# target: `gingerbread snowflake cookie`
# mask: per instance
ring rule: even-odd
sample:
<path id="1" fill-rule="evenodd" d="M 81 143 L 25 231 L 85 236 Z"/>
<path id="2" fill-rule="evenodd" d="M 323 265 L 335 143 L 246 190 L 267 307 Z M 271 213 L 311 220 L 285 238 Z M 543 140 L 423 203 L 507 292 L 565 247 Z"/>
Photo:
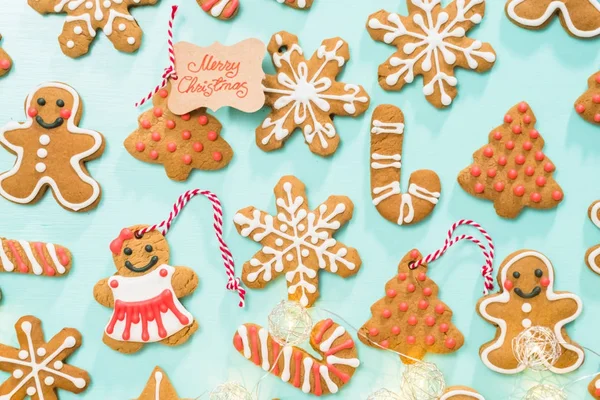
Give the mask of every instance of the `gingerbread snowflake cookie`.
<path id="1" fill-rule="evenodd" d="M 587 121 L 592 123 L 600 127 L 600 70 L 590 76 L 588 80 L 588 90 L 581 95 L 575 103 L 575 109 L 578 114 Z"/>
<path id="2" fill-rule="evenodd" d="M 586 263 L 591 270 L 596 273 L 600 275 L 600 244 L 591 248 L 586 252 L 585 259 Z M 589 217 L 593 224 L 598 228 L 600 228 L 600 201 L 596 201 L 589 207 L 588 212 Z"/>
<path id="3" fill-rule="evenodd" d="M 404 116 L 400 109 L 392 105 L 380 105 L 374 111 L 371 124 L 371 158 L 370 162 L 371 180 L 371 194 L 374 204 L 381 215 L 388 220 L 399 225 L 418 223 L 429 215 L 439 201 L 441 185 L 438 175 L 432 170 L 419 170 L 412 173 L 409 180 L 407 193 L 402 193 L 400 187 L 404 131 Z"/>
<path id="4" fill-rule="evenodd" d="M 485 398 L 477 392 L 469 387 L 461 386 L 454 386 L 446 388 L 443 394 L 438 400 L 485 400 Z"/>
<path id="5" fill-rule="evenodd" d="M 57 202 L 64 208 L 70 211 L 87 211 L 97 206 L 100 200 L 101 191 L 100 186 L 90 175 L 85 166 L 85 162 L 98 158 L 104 151 L 104 140 L 102 135 L 98 132 L 78 126 L 83 113 L 83 105 L 78 93 L 71 87 L 62 83 L 52 82 L 39 85 L 26 99 L 25 108 L 28 117 L 25 123 L 10 122 L 0 129 L 0 144 L 18 157 L 14 165 L 9 171 L 0 174 L 0 195 L 11 201 L 21 204 L 34 203 L 41 199 L 49 186 Z"/>
<path id="6" fill-rule="evenodd" d="M 169 265 L 169 246 L 164 236 L 158 231 L 151 231 L 140 236 L 136 233 L 147 226 L 138 225 L 122 230 L 117 238 L 111 242 L 110 247 L 117 272 L 112 277 L 100 280 L 94 287 L 94 298 L 103 306 L 114 309 L 113 314 L 105 329 L 103 340 L 106 345 L 122 353 L 131 353 L 139 351 L 144 344 L 156 342 L 171 346 L 179 345 L 187 341 L 198 328 L 198 324 L 178 299 L 194 293 L 198 283 L 198 277 L 194 271 L 187 267 L 176 267 Z"/>
<path id="7" fill-rule="evenodd" d="M 145 388 L 141 394 L 136 400 L 185 400 L 187 399 L 180 398 L 165 372 L 158 366 L 154 368 Z"/>
<path id="8" fill-rule="evenodd" d="M 65 55 L 74 58 L 79 57 L 87 53 L 92 42 L 97 35 L 97 31 L 102 30 L 113 44 L 115 48 L 121 51 L 130 53 L 136 51 L 141 45 L 142 30 L 129 11 L 129 7 L 152 5 L 159 0 L 28 0 L 28 4 L 40 14 L 67 14 L 63 30 L 59 38 L 60 47 Z"/>
<path id="9" fill-rule="evenodd" d="M 423 75 L 423 92 L 429 102 L 436 107 L 440 108 L 449 106 L 457 94 L 457 81 L 453 70 L 458 67 L 483 72 L 491 69 L 497 57 L 491 45 L 467 37 L 466 32 L 481 22 L 485 8 L 485 0 L 454 0 L 443 9 L 440 0 L 407 0 L 409 15 L 403 16 L 382 10 L 370 16 L 367 23 L 367 29 L 373 39 L 399 48 L 388 60 L 379 67 L 379 85 L 386 90 L 401 90 L 405 84 L 412 82 L 417 75 Z"/>
<path id="10" fill-rule="evenodd" d="M 554 292 L 554 269 L 549 259 L 538 251 L 522 250 L 509 255 L 499 268 L 498 281 L 502 291 L 497 294 L 491 294 L 480 299 L 477 305 L 477 312 L 486 320 L 497 327 L 496 338 L 480 347 L 480 356 L 484 364 L 491 370 L 506 374 L 514 374 L 522 371 L 527 367 L 518 361 L 513 352 L 512 341 L 523 331 L 532 327 L 544 327 L 551 330 L 562 347 L 561 355 L 553 365 L 546 365 L 551 372 L 560 374 L 572 372 L 579 368 L 584 360 L 584 350 L 569 338 L 565 326 L 576 319 L 582 313 L 582 300 L 571 292 Z"/>
<path id="11" fill-rule="evenodd" d="M 323 270 L 345 277 L 356 274 L 361 266 L 361 260 L 356 249 L 348 247 L 333 238 L 334 233 L 352 218 L 354 205 L 351 200 L 344 196 L 331 196 L 314 210 L 309 210 L 305 186 L 300 180 L 293 176 L 283 176 L 274 188 L 278 213 L 274 217 L 251 206 L 238 211 L 234 218 L 235 225 L 240 234 L 260 243 L 263 247 L 252 259 L 244 264 L 241 278 L 248 287 L 258 289 L 262 288 L 280 275 L 285 275 L 288 288 L 288 299 L 300 302 L 303 307 L 311 306 L 319 296 L 318 273 Z"/>
<path id="12" fill-rule="evenodd" d="M 273 110 L 256 130 L 256 144 L 265 151 L 278 150 L 296 129 L 300 129 L 304 135 L 305 140 L 312 152 L 322 156 L 329 156 L 336 151 L 340 141 L 337 131 L 333 123 L 333 116 L 357 116 L 366 111 L 369 106 L 370 98 L 362 86 L 338 82 L 335 79 L 350 58 L 349 48 L 346 42 L 340 38 L 326 39 L 309 60 L 306 60 L 303 49 L 299 46 L 297 36 L 283 31 L 273 36 L 268 46 L 276 71 L 276 75 L 266 75 L 263 83 L 267 106 Z"/>
<path id="13" fill-rule="evenodd" d="M 559 15 L 562 26 L 567 30 L 570 35 L 581 38 L 591 38 L 600 35 L 600 1 L 596 0 L 508 0 L 506 4 L 506 14 L 512 22 L 524 28 L 531 29 L 541 29 L 551 22 L 555 14 Z"/>
<path id="14" fill-rule="evenodd" d="M 223 20 L 227 20 L 232 18 L 236 16 L 239 10 L 240 6 L 240 0 L 197 0 L 198 4 L 205 12 L 214 17 Z"/>
<path id="15" fill-rule="evenodd" d="M 10 70 L 12 66 L 12 61 L 9 55 L 1 48 L 0 49 L 0 77 L 1 77 L 7 74 Z M 2 40 L 2 35 L 0 35 L 0 40 Z"/>
<path id="16" fill-rule="evenodd" d="M 81 393 L 89 386 L 90 378 L 87 372 L 68 364 L 64 361 L 81 346 L 82 337 L 78 331 L 72 328 L 65 328 L 49 341 L 45 341 L 40 319 L 31 316 L 24 316 L 18 320 L 15 327 L 20 348 L 14 348 L 0 343 L 0 370 L 10 373 L 10 377 L 0 385 L 0 399 L 13 400 L 21 400 L 27 398 L 39 400 L 48 399 L 57 399 L 57 389 L 68 390 L 73 393 Z"/>

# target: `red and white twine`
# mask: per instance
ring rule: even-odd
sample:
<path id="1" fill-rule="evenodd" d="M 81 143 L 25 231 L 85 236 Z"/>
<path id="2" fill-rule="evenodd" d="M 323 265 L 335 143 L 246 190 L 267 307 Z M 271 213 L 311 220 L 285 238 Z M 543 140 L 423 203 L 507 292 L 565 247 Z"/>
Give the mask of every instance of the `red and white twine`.
<path id="1" fill-rule="evenodd" d="M 173 221 L 180 213 L 185 205 L 194 197 L 198 195 L 205 196 L 212 204 L 214 221 L 213 226 L 219 245 L 226 273 L 228 277 L 227 289 L 231 291 L 237 291 L 240 298 L 239 307 L 244 307 L 246 290 L 242 286 L 239 278 L 235 276 L 235 265 L 233 256 L 223 238 L 223 212 L 220 200 L 218 199 L 217 195 L 207 190 L 194 189 L 187 191 L 180 196 L 175 203 L 167 219 L 164 220 L 157 224 L 152 225 L 135 232 L 136 237 L 140 237 L 144 234 L 154 230 L 159 230 L 164 237 L 169 230 Z"/>
<path id="2" fill-rule="evenodd" d="M 151 99 L 156 93 L 167 85 L 169 79 L 177 80 L 178 78 L 175 69 L 175 58 L 173 40 L 173 24 L 176 13 L 178 9 L 178 5 L 172 5 L 171 13 L 168 25 L 168 40 L 167 38 L 169 57 L 169 66 L 165 68 L 162 75 L 162 79 L 161 83 L 154 88 L 148 95 L 135 104 L 135 107 L 139 107 Z"/>
<path id="3" fill-rule="evenodd" d="M 494 287 L 494 280 L 492 275 L 493 271 L 493 262 L 495 254 L 495 249 L 492 238 L 484 228 L 475 221 L 462 219 L 452 225 L 447 234 L 447 238 L 441 248 L 421 259 L 416 261 L 409 266 L 410 269 L 415 269 L 425 263 L 429 263 L 435 261 L 443 256 L 446 251 L 455 244 L 463 240 L 467 240 L 472 242 L 479 246 L 485 258 L 485 263 L 481 269 L 481 273 L 484 279 L 484 294 L 488 294 Z M 471 235 L 464 234 L 459 236 L 453 237 L 455 230 L 462 225 L 466 225 L 474 227 L 483 235 L 487 242 L 487 246 L 478 239 Z"/>

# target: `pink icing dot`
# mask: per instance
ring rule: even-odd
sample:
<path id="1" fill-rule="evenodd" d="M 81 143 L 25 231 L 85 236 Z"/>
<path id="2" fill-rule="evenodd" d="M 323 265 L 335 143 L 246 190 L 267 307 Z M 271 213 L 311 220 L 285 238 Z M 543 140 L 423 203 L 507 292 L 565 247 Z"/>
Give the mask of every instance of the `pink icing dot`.
<path id="1" fill-rule="evenodd" d="M 416 289 L 415 285 L 411 283 L 407 285 L 407 291 L 411 293 L 415 291 Z"/>
<path id="2" fill-rule="evenodd" d="M 157 141 L 157 142 L 161 140 L 161 135 L 157 132 L 153 132 L 151 135 L 151 137 L 153 141 Z"/>
<path id="3" fill-rule="evenodd" d="M 502 192 L 504 190 L 505 186 L 506 185 L 502 182 L 496 182 L 494 185 L 494 189 L 498 192 Z"/>
<path id="4" fill-rule="evenodd" d="M 167 120 L 166 125 L 168 129 L 174 129 L 176 125 L 175 121 L 171 120 Z"/>
<path id="5" fill-rule="evenodd" d="M 524 155 L 520 154 L 515 157 L 515 161 L 518 165 L 522 165 L 524 164 L 526 160 Z"/>
<path id="6" fill-rule="evenodd" d="M 600 123 L 600 113 L 596 114 L 594 116 L 594 121 L 598 123 Z"/>
<path id="7" fill-rule="evenodd" d="M 530 138 L 533 139 L 537 139 L 539 137 L 539 133 L 536 129 L 532 129 L 529 134 Z"/>
<path id="8" fill-rule="evenodd" d="M 505 156 L 500 156 L 498 160 L 498 164 L 501 166 L 505 166 L 507 163 L 507 157 Z"/>
<path id="9" fill-rule="evenodd" d="M 447 323 L 444 323 L 440 324 L 439 328 L 440 332 L 445 333 L 449 330 L 449 325 Z"/>
<path id="10" fill-rule="evenodd" d="M 423 294 L 426 296 L 430 296 L 432 293 L 432 289 L 429 287 L 425 287 L 423 290 Z"/>
<path id="11" fill-rule="evenodd" d="M 379 330 L 378 329 L 373 327 L 369 329 L 369 335 L 372 336 L 377 336 L 379 334 Z"/>
<path id="12" fill-rule="evenodd" d="M 474 187 L 474 191 L 479 194 L 483 193 L 485 189 L 484 185 L 478 182 L 479 183 L 476 183 Z"/>
<path id="13" fill-rule="evenodd" d="M 194 142 L 192 147 L 195 152 L 201 152 L 203 150 L 203 146 L 202 143 L 198 142 Z"/>
<path id="14" fill-rule="evenodd" d="M 176 143 L 172 142 L 169 142 L 167 145 L 167 150 L 170 152 L 172 152 L 176 151 L 177 147 Z"/>
<path id="15" fill-rule="evenodd" d="M 407 278 L 407 274 L 403 272 L 402 272 L 398 274 L 398 279 L 401 281 L 405 281 Z"/>
<path id="16" fill-rule="evenodd" d="M 524 113 L 528 110 L 528 106 L 527 103 L 523 102 L 522 102 L 518 104 L 517 108 L 520 113 Z"/>
<path id="17" fill-rule="evenodd" d="M 4 70 L 8 70 L 11 66 L 11 64 L 10 60 L 6 59 L 0 59 L 0 68 Z"/>
<path id="18" fill-rule="evenodd" d="M 394 335 L 398 335 L 399 334 L 401 330 L 400 327 L 396 326 L 393 326 L 391 329 L 391 331 Z"/>
<path id="19" fill-rule="evenodd" d="M 545 177 L 544 176 L 540 176 L 536 178 L 536 185 L 540 187 L 546 186 L 545 185 L 547 181 Z"/>
<path id="20" fill-rule="evenodd" d="M 503 139 L 502 138 L 502 133 L 498 131 L 496 131 L 493 136 L 494 136 L 494 139 L 499 140 Z"/>
<path id="21" fill-rule="evenodd" d="M 161 269 L 159 273 L 161 277 L 166 277 L 168 275 L 168 271 L 165 269 Z"/>
<path id="22" fill-rule="evenodd" d="M 560 191 L 557 190 L 552 192 L 552 196 L 553 200 L 558 201 L 562 200 L 563 196 L 563 193 Z"/>
<path id="23" fill-rule="evenodd" d="M 113 288 L 117 288 L 119 285 L 119 284 L 117 280 L 113 280 L 110 282 L 110 286 Z"/>
<path id="24" fill-rule="evenodd" d="M 161 117 L 163 115 L 163 111 L 162 108 L 158 107 L 156 107 L 153 109 L 153 113 L 155 117 Z"/>
<path id="25" fill-rule="evenodd" d="M 422 310 L 426 310 L 428 308 L 429 304 L 426 300 L 420 300 L 418 304 L 418 308 Z"/>
<path id="26" fill-rule="evenodd" d="M 207 116 L 203 115 L 202 115 L 198 117 L 198 120 L 199 124 L 203 126 L 208 124 L 208 120 Z"/>
<path id="27" fill-rule="evenodd" d="M 456 343 L 455 339 L 451 338 L 447 338 L 445 341 L 445 346 L 449 349 L 454 349 L 456 345 Z"/>
<path id="28" fill-rule="evenodd" d="M 157 151 L 156 150 L 152 150 L 149 155 L 151 159 L 155 160 L 157 159 L 159 155 Z"/>
<path id="29" fill-rule="evenodd" d="M 536 161 L 543 161 L 545 157 L 544 153 L 540 151 L 538 151 L 535 153 L 535 157 Z"/>
<path id="30" fill-rule="evenodd" d="M 417 277 L 418 280 L 421 281 L 425 281 L 426 279 L 426 274 L 422 272 L 420 272 Z"/>
<path id="31" fill-rule="evenodd" d="M 593 103 L 598 104 L 600 104 L 600 94 L 596 94 L 592 96 L 592 99 Z"/>
<path id="32" fill-rule="evenodd" d="M 414 249 L 410 251 L 410 257 L 413 259 L 415 259 L 419 257 L 419 253 L 418 250 Z"/>
<path id="33" fill-rule="evenodd" d="M 431 316 L 427 316 L 425 319 L 425 321 L 426 325 L 430 327 L 435 325 L 436 320 L 435 317 Z"/>
<path id="34" fill-rule="evenodd" d="M 216 140 L 218 136 L 216 132 L 214 131 L 209 131 L 207 134 L 207 136 L 208 140 L 213 141 L 215 141 Z"/>
<path id="35" fill-rule="evenodd" d="M 471 168 L 470 172 L 473 177 L 479 177 L 481 175 L 481 171 L 480 167 L 479 167 L 475 165 Z"/>
<path id="36" fill-rule="evenodd" d="M 548 287 L 550 284 L 550 279 L 546 277 L 544 277 L 540 280 L 540 284 L 545 287 Z"/>
<path id="37" fill-rule="evenodd" d="M 530 115 L 525 115 L 523 118 L 524 123 L 527 124 L 531 123 L 532 119 Z"/>
<path id="38" fill-rule="evenodd" d="M 489 170 L 488 168 L 487 175 L 488 177 L 493 178 L 496 176 L 497 172 L 495 168 L 490 168 Z"/>
<path id="39" fill-rule="evenodd" d="M 531 150 L 533 146 L 531 142 L 529 141 L 527 141 L 523 143 L 523 149 L 527 151 L 530 151 Z"/>
<path id="40" fill-rule="evenodd" d="M 150 129 L 151 127 L 152 126 L 150 121 L 146 120 L 142 120 L 141 123 L 142 128 L 146 129 Z"/>
<path id="41" fill-rule="evenodd" d="M 528 176 L 533 176 L 535 172 L 535 168 L 531 166 L 527 166 L 525 169 L 525 174 Z"/>
<path id="42" fill-rule="evenodd" d="M 504 288 L 508 291 L 512 290 L 513 286 L 514 286 L 512 281 L 508 280 L 507 279 L 504 283 Z"/>
<path id="43" fill-rule="evenodd" d="M 513 180 L 517 178 L 518 176 L 518 172 L 514 169 L 510 169 L 512 170 L 509 170 L 508 174 L 507 174 L 509 178 Z"/>
<path id="44" fill-rule="evenodd" d="M 37 116 L 38 112 L 36 108 L 32 107 L 29 107 L 27 111 L 28 116 L 32 118 L 36 116 Z"/>
<path id="45" fill-rule="evenodd" d="M 518 185 L 514 187 L 513 190 L 514 195 L 519 196 L 517 197 L 521 197 L 524 195 L 525 191 L 525 189 L 523 185 Z"/>
<path id="46" fill-rule="evenodd" d="M 486 147 L 483 152 L 484 156 L 488 157 L 488 158 L 492 157 L 494 153 L 492 148 L 490 147 Z"/>
<path id="47" fill-rule="evenodd" d="M 578 104 L 575 107 L 575 111 L 576 109 L 577 113 L 581 114 L 581 113 L 585 112 L 585 106 L 582 104 Z"/>
<path id="48" fill-rule="evenodd" d="M 416 343 L 416 339 L 415 336 L 407 336 L 407 338 L 406 339 L 408 344 L 412 344 L 411 345 Z"/>
<path id="49" fill-rule="evenodd" d="M 513 125 L 512 128 L 512 132 L 515 134 L 520 134 L 522 133 L 522 129 L 520 125 Z"/>
<path id="50" fill-rule="evenodd" d="M 388 289 L 386 293 L 386 294 L 389 298 L 393 298 L 396 297 L 397 293 L 396 290 L 392 289 Z"/>
<path id="51" fill-rule="evenodd" d="M 600 84 L 600 74 L 597 74 L 595 77 L 595 79 L 596 83 Z"/>
<path id="52" fill-rule="evenodd" d="M 509 150 L 513 150 L 515 146 L 515 145 L 514 141 L 507 141 L 505 145 L 505 148 Z"/>
<path id="53" fill-rule="evenodd" d="M 536 203 L 539 203 L 542 199 L 542 197 L 540 193 L 534 192 L 530 195 L 531 202 L 532 201 Z"/>
<path id="54" fill-rule="evenodd" d="M 189 155 L 187 154 L 182 157 L 183 164 L 190 165 L 192 162 L 192 157 Z"/>
<path id="55" fill-rule="evenodd" d="M 222 159 L 222 154 L 219 152 L 213 152 L 212 155 L 213 160 L 216 161 L 221 161 Z"/>
<path id="56" fill-rule="evenodd" d="M 164 89 L 161 89 L 158 93 L 160 97 L 165 98 L 168 96 L 168 91 Z"/>
<path id="57" fill-rule="evenodd" d="M 139 152 L 143 152 L 145 149 L 145 144 L 142 142 L 137 142 L 135 146 L 137 151 Z"/>
<path id="58" fill-rule="evenodd" d="M 506 116 L 505 114 L 504 121 L 506 123 L 511 123 L 513 120 L 512 116 L 511 116 L 507 114 Z"/>
<path id="59" fill-rule="evenodd" d="M 425 339 L 425 343 L 430 346 L 434 344 L 435 344 L 435 337 L 431 335 L 427 335 Z"/>
<path id="60" fill-rule="evenodd" d="M 553 164 L 549 162 L 544 165 L 544 170 L 549 173 L 550 172 L 554 171 L 555 168 Z"/>
<path id="61" fill-rule="evenodd" d="M 388 309 L 384 309 L 382 312 L 382 316 L 387 319 L 388 318 L 390 318 L 392 314 L 390 310 Z"/>
<path id="62" fill-rule="evenodd" d="M 182 133 L 182 138 L 185 140 L 189 140 L 191 137 L 191 132 L 188 130 L 184 130 Z"/>
<path id="63" fill-rule="evenodd" d="M 189 114 L 185 114 L 180 117 L 183 121 L 189 121 L 191 117 L 192 116 L 188 113 Z"/>
<path id="64" fill-rule="evenodd" d="M 388 340 L 384 340 L 380 342 L 379 345 L 385 348 L 388 348 L 389 346 L 389 342 Z"/>
<path id="65" fill-rule="evenodd" d="M 60 114 L 60 116 L 64 119 L 69 119 L 71 115 L 71 110 L 69 109 L 63 108 L 65 109 L 61 109 Z"/>
<path id="66" fill-rule="evenodd" d="M 445 310 L 445 306 L 442 304 L 437 304 L 435 307 L 435 312 L 438 314 L 443 314 Z"/>
<path id="67" fill-rule="evenodd" d="M 408 310 L 408 304 L 405 302 L 401 302 L 398 307 L 400 311 L 405 312 Z"/>

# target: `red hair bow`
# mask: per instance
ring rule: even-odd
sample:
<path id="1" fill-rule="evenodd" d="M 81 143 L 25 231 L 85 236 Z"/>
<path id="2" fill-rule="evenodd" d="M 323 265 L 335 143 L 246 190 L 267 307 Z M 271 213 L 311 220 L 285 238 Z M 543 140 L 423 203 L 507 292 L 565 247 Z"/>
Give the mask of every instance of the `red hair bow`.
<path id="1" fill-rule="evenodd" d="M 133 234 L 130 229 L 126 228 L 125 228 L 123 229 L 122 229 L 118 237 L 111 242 L 109 247 L 112 253 L 116 255 L 120 254 L 122 248 L 125 240 L 128 240 L 133 238 Z"/>

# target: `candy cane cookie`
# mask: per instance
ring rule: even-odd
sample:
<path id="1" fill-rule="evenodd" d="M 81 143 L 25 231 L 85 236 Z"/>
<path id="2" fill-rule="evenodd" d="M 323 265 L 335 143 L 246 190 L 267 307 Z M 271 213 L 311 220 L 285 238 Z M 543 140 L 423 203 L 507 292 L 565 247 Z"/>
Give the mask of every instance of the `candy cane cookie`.
<path id="1" fill-rule="evenodd" d="M 4 238 L 0 238 L 0 273 L 7 272 L 26 274 L 42 275 L 51 277 L 64 275 L 68 273 L 72 265 L 72 256 L 68 249 L 61 246 L 50 243 L 33 242 L 21 240 L 11 240 Z"/>
<path id="2" fill-rule="evenodd" d="M 410 175 L 407 193 L 402 193 L 400 188 L 404 127 L 404 116 L 400 109 L 392 105 L 380 105 L 375 110 L 372 117 L 371 132 L 371 157 L 370 161 L 371 181 L 371 194 L 375 207 L 384 218 L 399 225 L 406 225 L 419 222 L 428 216 L 439 201 L 441 185 L 438 175 L 432 170 L 417 170 Z"/>
<path id="3" fill-rule="evenodd" d="M 198 5 L 207 13 L 213 17 L 223 20 L 228 20 L 236 16 L 239 10 L 240 6 L 240 0 L 197 0 Z"/>

